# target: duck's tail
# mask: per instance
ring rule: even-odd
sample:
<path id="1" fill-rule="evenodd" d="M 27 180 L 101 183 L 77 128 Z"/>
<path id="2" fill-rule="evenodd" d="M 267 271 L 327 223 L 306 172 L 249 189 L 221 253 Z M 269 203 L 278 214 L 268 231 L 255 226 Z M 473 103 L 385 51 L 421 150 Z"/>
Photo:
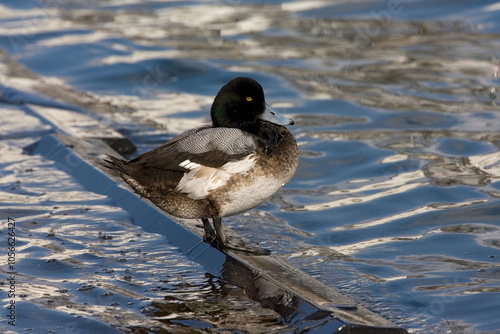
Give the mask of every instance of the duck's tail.
<path id="1" fill-rule="evenodd" d="M 108 168 L 109 169 L 114 170 L 122 174 L 128 175 L 129 174 L 127 171 L 126 167 L 127 161 L 123 159 L 119 158 L 109 155 L 107 155 L 107 159 L 104 159 L 104 167 Z"/>

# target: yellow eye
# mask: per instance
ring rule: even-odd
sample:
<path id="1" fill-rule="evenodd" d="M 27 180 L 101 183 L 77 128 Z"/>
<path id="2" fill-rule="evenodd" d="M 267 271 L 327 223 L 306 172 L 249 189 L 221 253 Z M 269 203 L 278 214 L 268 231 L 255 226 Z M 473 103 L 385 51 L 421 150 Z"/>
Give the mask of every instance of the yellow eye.
<path id="1" fill-rule="evenodd" d="M 246 99 L 249 103 L 250 102 L 254 99 L 252 97 L 248 96 L 247 95 Z"/>

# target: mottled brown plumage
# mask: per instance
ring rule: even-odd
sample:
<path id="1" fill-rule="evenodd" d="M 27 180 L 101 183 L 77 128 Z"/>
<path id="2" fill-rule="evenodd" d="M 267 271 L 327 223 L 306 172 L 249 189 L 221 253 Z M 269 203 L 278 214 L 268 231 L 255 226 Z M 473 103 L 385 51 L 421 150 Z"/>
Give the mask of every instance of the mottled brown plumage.
<path id="1" fill-rule="evenodd" d="M 161 146 L 129 161 L 111 157 L 106 161 L 108 167 L 119 172 L 126 182 L 139 194 L 149 199 L 168 213 L 177 217 L 203 219 L 207 239 L 216 239 L 219 245 L 228 246 L 221 224 L 221 217 L 233 215 L 249 210 L 267 199 L 288 182 L 295 172 L 298 162 L 298 148 L 292 135 L 284 126 L 271 122 L 276 120 L 290 124 L 294 122 L 276 114 L 266 106 L 262 89 L 256 81 L 248 78 L 236 78 L 221 89 L 214 102 L 211 113 L 213 123 L 187 131 Z M 214 221 L 215 232 L 208 222 L 209 217 Z"/>

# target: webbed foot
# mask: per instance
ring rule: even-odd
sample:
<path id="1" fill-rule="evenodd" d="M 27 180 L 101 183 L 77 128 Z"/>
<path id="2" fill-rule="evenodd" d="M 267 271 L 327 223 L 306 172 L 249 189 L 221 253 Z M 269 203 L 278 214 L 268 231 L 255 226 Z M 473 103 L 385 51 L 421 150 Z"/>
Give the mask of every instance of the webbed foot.
<path id="1" fill-rule="evenodd" d="M 258 246 L 253 246 L 241 244 L 236 245 L 229 243 L 222 245 L 223 249 L 231 251 L 240 252 L 251 255 L 257 255 L 261 256 L 266 255 L 270 255 L 271 251 L 268 249 L 262 248 Z"/>
<path id="2" fill-rule="evenodd" d="M 255 255 L 270 255 L 271 251 L 267 249 L 262 248 L 258 246 L 252 246 L 242 243 L 234 244 L 228 241 L 228 239 L 222 227 L 221 221 L 221 217 L 213 217 L 214 228 L 213 229 L 208 219 L 204 218 L 202 220 L 205 230 L 204 241 L 208 243 L 222 251 L 230 251 L 241 252 L 246 254 Z"/>

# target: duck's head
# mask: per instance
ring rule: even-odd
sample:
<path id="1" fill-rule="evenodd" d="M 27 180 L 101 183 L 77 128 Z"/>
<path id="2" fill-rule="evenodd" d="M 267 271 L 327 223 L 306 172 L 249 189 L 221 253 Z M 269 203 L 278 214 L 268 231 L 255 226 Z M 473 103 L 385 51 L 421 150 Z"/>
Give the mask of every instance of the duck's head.
<path id="1" fill-rule="evenodd" d="M 215 98 L 211 110 L 211 116 L 214 126 L 221 127 L 246 128 L 262 120 L 281 125 L 292 125 L 294 121 L 281 115 L 269 107 L 265 102 L 264 93 L 260 84 L 256 81 L 247 77 L 239 77 L 232 80 L 223 86 Z"/>

